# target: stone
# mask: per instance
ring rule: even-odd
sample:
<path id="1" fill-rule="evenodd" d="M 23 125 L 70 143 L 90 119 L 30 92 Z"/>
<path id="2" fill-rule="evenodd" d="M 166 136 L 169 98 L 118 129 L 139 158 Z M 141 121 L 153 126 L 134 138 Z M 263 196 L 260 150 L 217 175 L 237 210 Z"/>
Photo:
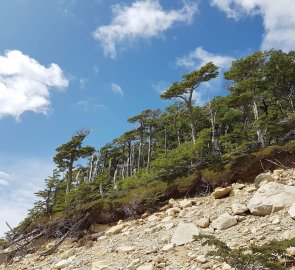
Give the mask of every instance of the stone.
<path id="1" fill-rule="evenodd" d="M 163 226 L 165 229 L 167 231 L 173 228 L 174 226 L 174 224 L 172 223 L 167 223 L 169 224 L 164 224 Z"/>
<path id="2" fill-rule="evenodd" d="M 257 191 L 257 188 L 253 185 L 249 185 L 251 186 L 246 186 L 244 189 L 245 191 L 249 193 L 253 193 L 253 192 Z"/>
<path id="3" fill-rule="evenodd" d="M 233 213 L 238 215 L 241 214 L 242 214 L 248 211 L 248 209 L 246 205 L 239 203 L 233 203 L 231 206 L 232 211 Z"/>
<path id="4" fill-rule="evenodd" d="M 202 264 L 207 262 L 208 261 L 206 257 L 204 256 L 206 255 L 200 255 L 196 257 L 196 260 L 201 263 L 202 263 Z"/>
<path id="5" fill-rule="evenodd" d="M 197 226 L 201 227 L 202 228 L 208 228 L 210 224 L 210 219 L 206 217 L 203 217 L 196 221 Z"/>
<path id="6" fill-rule="evenodd" d="M 255 187 L 258 189 L 261 185 L 266 183 L 269 182 L 275 181 L 275 180 L 271 173 L 262 173 L 257 176 L 256 175 L 255 182 Z"/>
<path id="7" fill-rule="evenodd" d="M 121 246 L 117 248 L 117 251 L 120 252 L 125 253 L 129 253 L 135 250 L 135 248 L 131 246 Z"/>
<path id="8" fill-rule="evenodd" d="M 72 256 L 67 259 L 62 260 L 58 262 L 55 266 L 55 269 L 61 269 L 69 266 L 75 258 L 75 256 Z"/>
<path id="9" fill-rule="evenodd" d="M 221 215 L 211 223 L 211 226 L 215 229 L 221 230 L 229 228 L 237 224 L 237 220 L 236 218 L 232 216 L 227 213 L 225 213 Z"/>
<path id="10" fill-rule="evenodd" d="M 230 186 L 228 187 L 223 188 L 219 187 L 214 190 L 211 195 L 216 199 L 219 199 L 224 198 L 228 196 L 232 190 L 232 187 Z"/>
<path id="11" fill-rule="evenodd" d="M 141 266 L 140 266 L 136 269 L 139 270 L 154 270 L 157 268 L 152 264 L 146 264 Z"/>
<path id="12" fill-rule="evenodd" d="M 249 202 L 247 206 L 252 214 L 260 216 L 265 216 L 291 206 L 295 201 L 295 187 L 289 186 L 274 182 L 270 182 L 261 186 L 257 191 Z"/>
<path id="13" fill-rule="evenodd" d="M 111 270 L 109 267 L 100 261 L 95 261 L 97 262 L 92 262 L 92 268 L 90 269 L 95 270 Z"/>
<path id="14" fill-rule="evenodd" d="M 199 235 L 199 231 L 197 227 L 192 223 L 180 223 L 177 227 L 172 237 L 171 242 L 177 246 L 189 243 L 193 241 L 194 241 L 193 235 Z"/>
<path id="15" fill-rule="evenodd" d="M 293 203 L 288 212 L 292 219 L 295 219 L 295 203 Z"/>
<path id="16" fill-rule="evenodd" d="M 295 256 L 295 247 L 290 247 L 286 249 L 286 252 L 288 255 Z"/>
<path id="17" fill-rule="evenodd" d="M 68 250 L 61 255 L 61 259 L 66 259 L 74 255 L 76 252 L 77 251 L 76 248 L 72 248 Z"/>
<path id="18" fill-rule="evenodd" d="M 174 248 L 175 245 L 172 243 L 168 243 L 170 244 L 166 244 L 162 249 L 164 251 L 168 251 Z"/>
<path id="19" fill-rule="evenodd" d="M 166 211 L 166 214 L 169 216 L 175 217 L 181 210 L 179 209 L 181 208 L 175 207 L 173 208 L 171 208 Z"/>
<path id="20" fill-rule="evenodd" d="M 127 225 L 125 224 L 120 224 L 112 227 L 108 230 L 107 230 L 105 234 L 108 235 L 108 236 L 117 234 L 121 232 Z"/>
<path id="21" fill-rule="evenodd" d="M 184 208 L 191 207 L 193 204 L 191 200 L 186 200 L 188 199 L 184 200 L 183 200 L 179 202 L 179 206 L 182 208 Z"/>
<path id="22" fill-rule="evenodd" d="M 232 186 L 233 189 L 238 189 L 239 190 L 244 188 L 245 186 L 245 184 L 243 183 L 233 183 Z"/>

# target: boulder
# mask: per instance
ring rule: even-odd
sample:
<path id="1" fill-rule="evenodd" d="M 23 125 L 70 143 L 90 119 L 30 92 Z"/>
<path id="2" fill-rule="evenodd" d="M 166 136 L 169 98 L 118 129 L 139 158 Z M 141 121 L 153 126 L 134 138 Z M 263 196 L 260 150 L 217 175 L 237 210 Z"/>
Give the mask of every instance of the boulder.
<path id="1" fill-rule="evenodd" d="M 175 217 L 181 210 L 180 208 L 176 207 L 172 208 L 171 208 L 166 211 L 166 214 L 169 216 Z"/>
<path id="2" fill-rule="evenodd" d="M 227 213 L 225 213 L 221 215 L 211 223 L 211 226 L 215 229 L 221 230 L 229 228 L 237 224 L 238 223 L 236 218 L 232 216 Z"/>
<path id="3" fill-rule="evenodd" d="M 247 206 L 243 204 L 239 203 L 234 203 L 231 205 L 232 211 L 233 213 L 237 215 L 247 212 L 248 210 Z"/>
<path id="4" fill-rule="evenodd" d="M 120 252 L 125 253 L 129 253 L 135 250 L 135 248 L 131 246 L 121 246 L 117 248 L 117 251 Z"/>
<path id="5" fill-rule="evenodd" d="M 75 256 L 72 256 L 67 259 L 62 260 L 58 262 L 55 266 L 55 269 L 61 269 L 69 266 L 75 258 Z"/>
<path id="6" fill-rule="evenodd" d="M 293 203 L 288 212 L 292 219 L 295 219 L 295 203 Z"/>
<path id="7" fill-rule="evenodd" d="M 105 234 L 108 235 L 108 236 L 117 234 L 121 232 L 127 225 L 125 224 L 120 224 L 112 227 L 108 230 L 107 230 Z"/>
<path id="8" fill-rule="evenodd" d="M 295 247 L 290 247 L 286 249 L 286 251 L 288 255 L 295 256 Z"/>
<path id="9" fill-rule="evenodd" d="M 268 215 L 272 213 L 291 206 L 295 201 L 295 187 L 289 186 L 274 182 L 268 182 L 260 187 L 249 202 L 247 206 L 252 214 L 262 216 Z"/>
<path id="10" fill-rule="evenodd" d="M 180 200 L 179 205 L 182 209 L 183 208 L 191 207 L 193 204 L 191 200 L 188 200 L 186 199 L 181 201 Z"/>
<path id="11" fill-rule="evenodd" d="M 206 217 L 202 218 L 198 219 L 200 220 L 197 220 L 196 224 L 198 224 L 196 225 L 202 228 L 208 228 L 210 224 L 210 219 Z"/>
<path id="12" fill-rule="evenodd" d="M 177 246 L 189 243 L 193 241 L 194 241 L 193 235 L 199 235 L 199 231 L 197 227 L 192 223 L 180 223 L 173 234 L 171 242 Z"/>
<path id="13" fill-rule="evenodd" d="M 261 184 L 269 182 L 275 181 L 275 179 L 271 173 L 269 172 L 267 173 L 262 173 L 257 176 L 256 175 L 255 182 L 255 186 L 257 189 L 260 187 L 260 183 Z"/>
<path id="14" fill-rule="evenodd" d="M 212 196 L 216 199 L 220 199 L 228 196 L 232 190 L 232 187 L 230 186 L 228 187 L 222 188 L 220 187 L 216 188 L 212 194 Z"/>

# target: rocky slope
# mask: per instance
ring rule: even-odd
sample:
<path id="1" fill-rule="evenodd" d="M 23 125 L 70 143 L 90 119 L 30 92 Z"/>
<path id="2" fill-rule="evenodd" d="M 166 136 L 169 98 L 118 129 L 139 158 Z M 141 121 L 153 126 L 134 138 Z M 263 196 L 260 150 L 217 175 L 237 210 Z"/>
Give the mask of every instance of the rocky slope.
<path id="1" fill-rule="evenodd" d="M 145 214 L 139 219 L 128 221 L 119 221 L 117 225 L 111 227 L 97 224 L 93 224 L 92 229 L 93 233 L 79 241 L 75 239 L 67 239 L 54 254 L 45 257 L 38 255 L 54 245 L 54 242 L 48 243 L 41 248 L 36 254 L 29 254 L 22 258 L 16 257 L 11 265 L 1 265 L 0 269 L 60 269 L 67 270 L 81 269 L 106 270 L 127 269 L 131 270 L 176 269 L 188 270 L 207 269 L 233 269 L 226 263 L 213 258 L 209 259 L 205 255 L 213 247 L 201 245 L 200 241 L 193 240 L 193 235 L 204 234 L 210 234 L 225 242 L 231 247 L 237 247 L 246 246 L 252 243 L 262 244 L 274 239 L 292 239 L 295 235 L 295 169 L 288 170 L 277 170 L 272 173 L 267 173 L 257 176 L 253 185 L 237 183 L 229 187 L 216 189 L 210 196 L 190 198 L 179 200 L 171 199 L 168 204 L 152 215 Z M 295 252 L 294 247 L 290 247 L 289 253 Z"/>

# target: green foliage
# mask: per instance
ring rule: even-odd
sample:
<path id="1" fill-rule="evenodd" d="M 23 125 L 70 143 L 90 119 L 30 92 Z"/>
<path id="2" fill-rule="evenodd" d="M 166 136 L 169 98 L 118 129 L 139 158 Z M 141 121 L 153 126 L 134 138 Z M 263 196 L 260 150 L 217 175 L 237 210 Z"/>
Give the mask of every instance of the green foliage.
<path id="1" fill-rule="evenodd" d="M 248 247 L 243 248 L 233 249 L 229 247 L 223 242 L 211 235 L 204 235 L 200 235 L 195 237 L 196 240 L 201 240 L 203 245 L 215 246 L 215 249 L 207 254 L 207 256 L 212 256 L 217 257 L 226 262 L 235 269 L 243 270 L 264 269 L 275 270 L 279 270 L 288 269 L 284 265 L 283 260 L 285 262 L 289 262 L 289 265 L 295 265 L 295 257 L 286 254 L 286 249 L 291 246 L 295 246 L 295 238 L 290 240 L 274 241 L 264 244 L 260 246 L 256 245 L 252 245 Z"/>

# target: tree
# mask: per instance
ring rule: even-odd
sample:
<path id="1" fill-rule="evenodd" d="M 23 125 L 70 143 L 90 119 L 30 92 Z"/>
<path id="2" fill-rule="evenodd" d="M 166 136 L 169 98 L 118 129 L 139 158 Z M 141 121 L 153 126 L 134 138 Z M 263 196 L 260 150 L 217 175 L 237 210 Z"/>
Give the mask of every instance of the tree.
<path id="1" fill-rule="evenodd" d="M 198 69 L 190 73 L 183 75 L 183 81 L 173 83 L 171 87 L 161 94 L 161 98 L 165 99 L 180 98 L 185 102 L 189 115 L 193 142 L 195 143 L 196 137 L 196 128 L 194 112 L 193 107 L 193 94 L 195 90 L 199 87 L 202 82 L 206 82 L 218 76 L 218 67 L 211 62 L 210 62 Z"/>
<path id="2" fill-rule="evenodd" d="M 54 156 L 54 161 L 57 165 L 60 170 L 67 170 L 67 179 L 66 194 L 68 194 L 71 190 L 72 183 L 73 177 L 74 162 L 80 158 L 84 158 L 90 156 L 95 152 L 95 148 L 88 146 L 82 147 L 82 143 L 83 141 L 89 133 L 89 129 L 84 129 L 79 131 L 72 137 L 70 141 L 56 148 L 57 153 L 55 157 Z"/>

